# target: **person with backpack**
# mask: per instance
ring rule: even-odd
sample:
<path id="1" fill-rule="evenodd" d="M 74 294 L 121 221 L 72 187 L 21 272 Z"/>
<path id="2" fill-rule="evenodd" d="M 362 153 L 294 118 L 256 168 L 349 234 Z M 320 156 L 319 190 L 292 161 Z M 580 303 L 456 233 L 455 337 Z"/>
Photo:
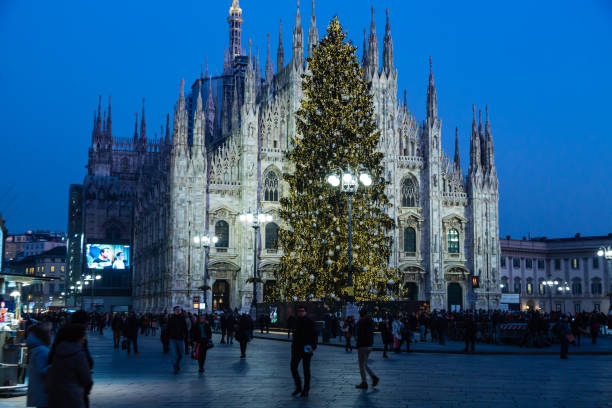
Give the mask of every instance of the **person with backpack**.
<path id="1" fill-rule="evenodd" d="M 367 362 L 374 339 L 374 323 L 371 317 L 368 316 L 367 310 L 361 308 L 360 313 L 360 317 L 356 325 L 357 339 L 358 359 L 361 378 L 361 383 L 355 387 L 358 389 L 367 389 L 368 387 L 366 373 L 369 374 L 372 380 L 372 386 L 374 387 L 379 383 L 379 379 L 369 367 Z"/>

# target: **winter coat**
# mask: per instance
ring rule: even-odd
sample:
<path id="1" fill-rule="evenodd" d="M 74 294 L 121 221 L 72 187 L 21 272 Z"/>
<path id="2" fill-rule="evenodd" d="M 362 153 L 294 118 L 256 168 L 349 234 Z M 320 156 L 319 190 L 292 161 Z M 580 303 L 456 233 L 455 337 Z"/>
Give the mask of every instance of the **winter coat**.
<path id="1" fill-rule="evenodd" d="M 370 317 L 366 317 L 364 318 L 360 318 L 357 324 L 357 347 L 372 347 L 374 340 L 374 323 Z"/>
<path id="2" fill-rule="evenodd" d="M 187 336 L 187 326 L 185 320 L 182 316 L 178 315 L 173 315 L 168 319 L 167 330 L 167 337 L 172 340 L 184 340 Z"/>
<path id="3" fill-rule="evenodd" d="M 310 319 L 306 317 L 298 317 L 295 321 L 294 333 L 292 343 L 292 352 L 303 352 L 306 345 L 310 345 L 314 351 L 317 346 L 317 333 L 314 322 Z"/>
<path id="4" fill-rule="evenodd" d="M 42 407 L 47 407 L 47 395 L 44 389 L 45 378 L 49 367 L 48 360 L 50 349 L 44 342 L 32 333 L 26 339 L 26 343 L 28 347 L 29 358 L 28 369 L 28 381 L 27 406 Z"/>
<path id="5" fill-rule="evenodd" d="M 203 323 L 197 322 L 193 327 L 191 331 L 191 337 L 192 341 L 197 342 L 206 342 L 212 339 L 212 332 L 209 323 Z M 203 325 L 204 332 L 205 337 L 202 337 L 202 331 L 201 326 Z"/>
<path id="6" fill-rule="evenodd" d="M 85 350 L 80 342 L 70 342 L 64 341 L 56 346 L 51 367 L 49 368 L 45 382 L 45 387 L 48 397 L 48 408 L 85 408 L 85 398 L 89 393 L 93 384 L 90 372 L 90 367 Z"/>

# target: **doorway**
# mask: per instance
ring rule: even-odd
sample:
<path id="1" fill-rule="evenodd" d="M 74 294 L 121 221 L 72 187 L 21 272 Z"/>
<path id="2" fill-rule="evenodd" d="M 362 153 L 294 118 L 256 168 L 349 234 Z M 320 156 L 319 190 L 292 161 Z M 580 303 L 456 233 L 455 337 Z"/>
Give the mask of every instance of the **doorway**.
<path id="1" fill-rule="evenodd" d="M 212 293 L 213 310 L 222 310 L 229 307 L 229 283 L 225 280 L 218 280 L 213 284 Z"/>
<path id="2" fill-rule="evenodd" d="M 463 292 L 462 288 L 460 284 L 455 282 L 448 283 L 447 295 L 448 303 L 448 311 L 452 312 L 455 311 L 461 311 L 463 307 Z"/>

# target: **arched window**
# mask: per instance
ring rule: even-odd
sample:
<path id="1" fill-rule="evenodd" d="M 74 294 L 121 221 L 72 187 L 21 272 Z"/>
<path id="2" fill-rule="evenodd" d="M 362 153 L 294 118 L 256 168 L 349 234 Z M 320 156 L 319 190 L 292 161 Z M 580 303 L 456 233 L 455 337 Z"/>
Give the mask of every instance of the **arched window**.
<path id="1" fill-rule="evenodd" d="M 279 180 L 277 175 L 275 171 L 271 170 L 266 173 L 264 180 L 264 201 L 279 201 L 279 194 L 278 190 Z"/>
<path id="2" fill-rule="evenodd" d="M 522 287 L 521 283 L 521 279 L 519 278 L 515 278 L 514 283 L 514 293 L 519 294 L 521 294 Z"/>
<path id="3" fill-rule="evenodd" d="M 533 295 L 533 282 L 532 278 L 528 278 L 527 280 L 526 287 L 526 291 L 527 295 Z"/>
<path id="4" fill-rule="evenodd" d="M 578 278 L 574 278 L 572 281 L 572 294 L 575 295 L 581 295 L 582 293 L 582 289 L 581 280 Z"/>
<path id="5" fill-rule="evenodd" d="M 402 182 L 401 193 L 401 203 L 402 207 L 418 207 L 418 184 L 416 180 L 412 177 L 408 177 Z"/>
<path id="6" fill-rule="evenodd" d="M 501 278 L 501 285 L 502 293 L 509 293 L 508 280 L 508 278 L 504 276 L 504 277 Z"/>
<path id="7" fill-rule="evenodd" d="M 602 293 L 602 286 L 601 279 L 597 278 L 595 278 L 592 280 L 591 287 L 591 294 L 594 295 L 601 295 Z"/>
<path id="8" fill-rule="evenodd" d="M 415 229 L 411 227 L 408 227 L 404 229 L 404 252 L 412 253 L 416 253 L 416 233 Z"/>
<path id="9" fill-rule="evenodd" d="M 265 225 L 265 249 L 278 249 L 278 224 L 271 222 Z"/>
<path id="10" fill-rule="evenodd" d="M 538 289 L 539 295 L 545 295 L 546 293 L 546 286 L 543 279 L 540 279 Z"/>
<path id="11" fill-rule="evenodd" d="M 215 247 L 224 248 L 229 248 L 229 224 L 223 220 L 218 220 L 215 225 L 215 235 L 218 239 L 217 244 L 216 242 Z"/>
<path id="12" fill-rule="evenodd" d="M 449 230 L 448 235 L 448 253 L 453 254 L 458 254 L 459 252 L 459 234 L 457 230 L 453 228 Z"/>

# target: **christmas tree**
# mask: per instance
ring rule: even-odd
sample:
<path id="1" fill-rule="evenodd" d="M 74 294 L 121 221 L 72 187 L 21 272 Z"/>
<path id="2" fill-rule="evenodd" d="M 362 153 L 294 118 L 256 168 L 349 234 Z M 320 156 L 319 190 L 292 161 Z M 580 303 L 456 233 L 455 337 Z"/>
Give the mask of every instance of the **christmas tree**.
<path id="1" fill-rule="evenodd" d="M 390 204 L 385 194 L 385 182 L 382 163 L 383 154 L 377 150 L 379 134 L 374 118 L 373 97 L 355 53 L 357 48 L 346 40 L 346 35 L 336 16 L 330 23 L 326 35 L 318 44 L 313 55 L 308 60 L 308 70 L 302 77 L 303 98 L 296 120 L 297 133 L 296 144 L 289 157 L 295 167 L 293 174 L 286 174 L 285 178 L 289 185 L 289 194 L 281 200 L 281 217 L 284 224 L 279 233 L 280 245 L 284 250 L 277 276 L 279 295 L 286 300 L 339 299 L 347 295 L 348 275 L 348 196 L 338 187 L 334 187 L 326 181 L 330 174 L 340 174 L 348 169 L 358 174 L 365 172 L 371 176 L 372 184 L 368 187 L 361 185 L 352 197 L 354 295 L 356 300 L 382 300 L 390 298 L 387 290 L 397 272 L 387 267 L 392 240 L 390 234 L 395 222 L 385 213 Z"/>

